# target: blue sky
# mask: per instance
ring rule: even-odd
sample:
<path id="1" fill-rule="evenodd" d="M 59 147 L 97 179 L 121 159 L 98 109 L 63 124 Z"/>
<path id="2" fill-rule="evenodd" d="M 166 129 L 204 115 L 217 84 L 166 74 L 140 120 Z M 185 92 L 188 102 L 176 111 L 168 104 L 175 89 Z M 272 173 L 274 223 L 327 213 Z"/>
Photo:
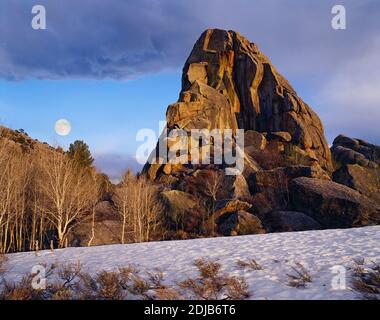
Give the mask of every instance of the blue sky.
<path id="1" fill-rule="evenodd" d="M 99 167 L 115 177 L 123 170 L 130 166 L 134 169 L 138 168 L 132 158 L 137 148 L 141 143 L 136 141 L 136 134 L 140 129 L 147 128 L 159 132 L 159 121 L 165 121 L 165 115 L 167 106 L 177 100 L 181 79 L 180 71 L 153 75 L 149 75 L 133 80 L 30 80 L 12 81 L 0 80 L 0 124 L 15 129 L 24 129 L 31 137 L 67 148 L 70 143 L 78 139 L 87 141 Z M 72 130 L 69 136 L 63 137 L 56 134 L 54 128 L 55 122 L 59 119 L 66 119 L 70 121 Z"/>
<path id="2" fill-rule="evenodd" d="M 307 1 L 291 0 L 237 0 L 232 3 L 226 0 L 187 1 L 181 0 L 129 0 L 83 0 L 79 1 L 28 0 L 20 1 L 2 0 L 0 6 L 0 124 L 16 129 L 22 128 L 33 137 L 54 144 L 66 145 L 77 139 L 83 139 L 89 144 L 100 168 L 114 177 L 132 163 L 132 159 L 139 144 L 135 139 L 137 131 L 143 128 L 158 130 L 158 122 L 165 119 L 166 107 L 177 100 L 181 83 L 181 69 L 194 43 L 205 28 L 214 27 L 239 31 L 253 42 L 270 58 L 275 66 L 291 83 L 302 98 L 313 107 L 322 119 L 329 142 L 340 133 L 362 138 L 380 145 L 380 127 L 377 122 L 380 117 L 380 18 L 380 3 L 376 0 L 339 0 L 347 9 L 347 30 L 337 31 L 331 28 L 331 8 L 337 2 L 330 0 Z M 45 5 L 47 13 L 47 30 L 36 31 L 30 27 L 32 6 L 37 3 Z M 66 138 L 58 137 L 54 131 L 54 123 L 61 118 L 69 119 L 73 128 L 71 135 Z"/>
<path id="3" fill-rule="evenodd" d="M 51 142 L 55 141 L 59 143 L 66 145 L 74 139 L 85 139 L 93 149 L 100 153 L 119 151 L 122 152 L 133 151 L 137 144 L 135 137 L 138 130 L 145 127 L 152 128 L 160 120 L 165 120 L 166 106 L 177 99 L 180 88 L 180 73 L 174 73 L 146 76 L 137 80 L 118 81 L 112 80 L 37 80 L 7 81 L 1 80 L 0 84 L 2 88 L 0 109 L 2 124 L 15 129 L 23 128 L 33 137 Z M 69 137 L 60 137 L 55 134 L 54 127 L 55 122 L 60 118 L 68 119 L 71 123 L 73 129 Z"/>

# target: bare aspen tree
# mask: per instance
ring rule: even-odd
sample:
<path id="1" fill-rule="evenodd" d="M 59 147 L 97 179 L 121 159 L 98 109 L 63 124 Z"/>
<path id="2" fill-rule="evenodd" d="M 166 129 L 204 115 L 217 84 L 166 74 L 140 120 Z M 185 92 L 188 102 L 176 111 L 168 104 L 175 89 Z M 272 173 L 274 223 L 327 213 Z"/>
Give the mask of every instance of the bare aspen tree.
<path id="1" fill-rule="evenodd" d="M 91 216 L 91 236 L 89 240 L 87 246 L 91 246 L 94 240 L 95 236 L 95 229 L 96 209 L 96 205 L 97 205 L 102 193 L 101 186 L 102 177 L 95 172 L 95 170 L 91 170 L 90 172 L 91 176 L 91 180 L 95 183 L 92 186 L 92 191 L 94 195 L 91 200 L 90 203 L 92 213 Z"/>
<path id="2" fill-rule="evenodd" d="M 95 222 L 95 207 L 98 201 L 100 192 L 98 175 L 94 168 L 82 166 L 71 158 L 61 149 L 54 149 L 39 145 L 33 147 L 33 141 L 27 138 L 24 134 L 0 127 L 0 253 L 30 250 L 35 250 L 35 244 L 39 242 L 39 249 L 49 248 L 49 243 L 53 234 L 57 235 L 59 246 L 63 247 L 71 230 L 86 218 L 92 216 Z"/>
<path id="3" fill-rule="evenodd" d="M 48 155 L 45 154 L 40 160 L 41 172 L 39 179 L 40 188 L 44 199 L 43 207 L 50 221 L 56 230 L 58 237 L 59 247 L 64 247 L 69 232 L 79 223 L 91 214 L 94 204 L 97 200 L 98 192 L 94 192 L 97 182 L 90 170 L 93 169 L 80 166 L 77 162 L 69 158 L 66 154 L 56 152 Z"/>
<path id="4" fill-rule="evenodd" d="M 3 252 L 33 250 L 35 241 L 36 227 L 36 221 L 32 204 L 37 195 L 33 187 L 34 177 L 35 157 L 33 152 L 25 152 L 20 144 L 0 138 L 0 244 L 0 251 Z"/>
<path id="5" fill-rule="evenodd" d="M 29 188 L 30 184 L 31 160 L 30 162 L 31 156 L 30 154 L 23 154 L 22 157 L 18 157 L 17 159 L 14 159 L 15 169 L 14 179 L 15 187 L 13 191 L 12 204 L 12 209 L 14 216 L 13 226 L 14 242 L 13 247 L 15 251 L 21 251 L 25 250 L 26 241 L 29 230 L 28 207 Z"/>
<path id="6" fill-rule="evenodd" d="M 18 245 L 14 242 L 20 243 L 19 234 L 15 235 L 14 232 L 19 232 L 19 225 L 23 226 L 20 220 L 20 209 L 23 205 L 18 202 L 22 200 L 22 195 L 20 195 L 20 188 L 23 172 L 20 171 L 21 167 L 20 155 L 15 148 L 11 148 L 3 144 L 1 148 L 0 161 L 0 225 L 1 253 L 9 252 L 12 245 Z"/>
<path id="7" fill-rule="evenodd" d="M 0 252 L 2 253 L 6 252 L 8 227 L 9 227 L 10 213 L 11 196 L 12 190 L 12 181 L 11 176 L 12 172 L 11 168 L 12 164 L 10 163 L 5 151 L 2 146 L 0 154 L 0 204 Z"/>
<path id="8" fill-rule="evenodd" d="M 143 177 L 134 177 L 130 172 L 124 176 L 123 180 L 116 188 L 114 197 L 114 201 L 122 217 L 122 226 L 121 237 L 122 243 L 125 243 L 125 236 L 127 228 L 132 231 L 131 232 L 134 242 L 145 242 L 150 240 L 159 224 L 163 209 L 163 205 L 158 197 L 157 187 L 145 178 Z"/>
<path id="9" fill-rule="evenodd" d="M 129 177 L 125 176 L 123 180 L 117 188 L 116 188 L 114 196 L 114 201 L 117 206 L 118 210 L 121 215 L 122 219 L 121 238 L 121 243 L 123 244 L 125 243 L 125 239 L 126 225 L 128 217 L 130 214 L 132 202 L 131 204 L 131 196 L 129 188 L 130 184 Z"/>
<path id="10" fill-rule="evenodd" d="M 48 221 L 43 208 L 42 201 L 41 193 L 39 187 L 39 178 L 40 170 L 38 161 L 38 157 L 34 155 L 31 160 L 32 162 L 30 174 L 30 182 L 29 189 L 28 206 L 30 218 L 30 223 L 29 250 L 33 250 L 33 245 L 38 239 L 42 247 L 44 242 L 44 237 L 46 233 L 48 226 L 49 221 Z"/>
<path id="11" fill-rule="evenodd" d="M 35 255 L 38 256 L 39 250 L 39 244 L 38 239 L 35 243 Z"/>
<path id="12" fill-rule="evenodd" d="M 94 242 L 95 234 L 95 219 L 96 213 L 95 206 L 92 211 L 91 228 L 91 235 L 87 245 L 88 247 L 92 246 L 93 240 Z"/>

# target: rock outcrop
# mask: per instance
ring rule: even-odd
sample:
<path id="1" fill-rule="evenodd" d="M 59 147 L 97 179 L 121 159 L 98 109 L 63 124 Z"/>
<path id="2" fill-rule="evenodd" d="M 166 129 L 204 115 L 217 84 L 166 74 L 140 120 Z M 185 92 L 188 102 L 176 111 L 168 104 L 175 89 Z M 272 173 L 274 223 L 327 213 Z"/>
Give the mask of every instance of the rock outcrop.
<path id="1" fill-rule="evenodd" d="M 214 29 L 209 29 L 203 33 L 196 43 L 183 69 L 182 84 L 179 100 L 167 108 L 167 128 L 169 133 L 172 129 L 182 129 L 188 132 L 192 129 L 242 129 L 246 131 L 247 155 L 255 160 L 258 151 L 266 150 L 267 159 L 262 161 L 267 169 L 280 165 L 267 164 L 277 158 L 284 163 L 288 159 L 292 164 L 319 165 L 328 172 L 332 171 L 331 155 L 324 134 L 322 123 L 314 111 L 298 97 L 295 91 L 284 77 L 278 73 L 267 57 L 252 43 L 236 32 Z M 147 164 L 144 170 L 152 180 L 160 180 L 163 175 L 173 175 L 173 170 L 168 170 L 168 166 L 158 164 L 152 165 Z M 177 167 L 177 171 L 183 168 Z"/>
<path id="2" fill-rule="evenodd" d="M 222 216 L 218 218 L 217 222 L 218 228 L 218 233 L 227 236 L 245 235 L 256 234 L 261 234 L 266 233 L 262 225 L 260 220 L 255 216 L 247 212 L 243 211 L 236 211 L 238 212 L 229 213 Z"/>
<path id="3" fill-rule="evenodd" d="M 373 200 L 380 205 L 380 147 L 366 142 L 359 139 L 354 139 L 341 135 L 334 140 L 332 148 L 331 148 L 334 161 L 336 163 L 337 169 L 333 174 L 333 180 L 338 183 L 343 184 L 360 192 Z"/>
<path id="4" fill-rule="evenodd" d="M 316 161 L 326 170 L 331 170 L 331 160 L 329 148 L 324 135 L 322 123 L 313 110 L 298 97 L 295 91 L 284 77 L 280 75 L 265 55 L 259 51 L 258 47 L 236 32 L 214 29 L 209 29 L 203 33 L 195 45 L 184 66 L 182 80 L 182 89 L 179 102 L 169 107 L 168 120 L 169 127 L 177 126 L 184 128 L 238 128 L 260 132 L 283 139 L 299 147 L 312 159 Z M 202 101 L 202 97 L 213 103 L 218 99 L 218 107 L 213 106 L 210 114 L 208 104 Z M 200 94 L 200 88 L 207 88 L 208 95 Z M 194 109 L 194 113 L 188 111 Z"/>
<path id="5" fill-rule="evenodd" d="M 325 180 L 302 177 L 293 180 L 291 186 L 291 194 L 294 207 L 297 211 L 303 212 L 321 224 L 323 228 L 341 228 L 356 227 L 380 223 L 380 209 L 368 198 L 356 191 L 343 185 L 338 184 L 334 182 Z"/>
<path id="6" fill-rule="evenodd" d="M 378 191 L 377 169 L 379 164 L 379 148 L 362 141 L 339 136 L 330 151 L 321 121 L 317 115 L 297 94 L 286 79 L 278 72 L 267 57 L 252 43 L 237 32 L 214 29 L 209 29 L 204 32 L 195 44 L 183 68 L 182 86 L 178 101 L 168 107 L 166 133 L 170 134 L 174 129 L 181 129 L 189 136 L 192 129 L 218 129 L 222 131 L 240 129 L 244 131 L 244 170 L 241 175 L 217 180 L 215 172 L 223 172 L 228 165 L 224 162 L 210 165 L 206 163 L 192 164 L 191 145 L 201 143 L 190 139 L 190 144 L 184 148 L 184 158 L 190 160 L 188 164 L 165 163 L 146 164 L 143 171 L 150 179 L 163 184 L 170 189 L 169 193 L 188 192 L 182 203 L 184 208 L 175 211 L 185 215 L 195 203 L 198 196 L 205 197 L 202 201 L 208 204 L 208 221 L 210 228 L 224 235 L 242 234 L 247 232 L 258 233 L 265 229 L 270 232 L 293 231 L 338 227 L 349 227 L 376 223 L 379 214 L 373 193 Z M 226 145 L 219 146 L 211 138 L 207 143 L 211 158 L 217 148 L 227 149 Z M 179 141 L 164 136 L 159 142 L 166 141 L 168 149 Z M 236 135 L 228 148 L 238 153 Z M 334 156 L 334 164 L 341 163 L 339 170 L 332 163 L 331 151 Z M 154 152 L 151 158 L 159 158 Z M 193 189 L 199 189 L 191 195 Z M 200 179 L 200 172 L 205 176 Z M 189 207 L 189 196 L 192 200 Z"/>
<path id="7" fill-rule="evenodd" d="M 355 139 L 347 137 L 343 135 L 339 135 L 334 141 L 331 149 L 334 160 L 342 165 L 353 164 L 357 164 L 364 167 L 373 168 L 378 168 L 380 164 L 380 146 L 373 145 L 360 139 Z"/>
<path id="8" fill-rule="evenodd" d="M 289 167 L 281 167 L 269 170 L 261 170 L 251 175 L 248 181 L 251 193 L 254 197 L 252 204 L 254 213 L 263 218 L 266 214 L 275 210 L 292 210 L 292 206 L 290 202 L 291 196 L 290 184 L 293 179 L 300 177 L 306 177 L 330 180 L 330 177 L 318 166 L 309 167 L 307 166 L 291 166 Z"/>
<path id="9" fill-rule="evenodd" d="M 267 215 L 264 222 L 266 227 L 269 232 L 292 232 L 297 231 L 318 230 L 322 228 L 320 224 L 313 219 L 307 215 L 301 212 L 287 211 L 274 211 Z"/>
<path id="10" fill-rule="evenodd" d="M 196 198 L 192 195 L 185 192 L 180 191 L 176 190 L 171 190 L 169 191 L 162 192 L 162 196 L 166 205 L 166 216 L 170 223 L 176 224 L 182 222 L 184 214 L 188 213 L 196 208 L 198 204 Z"/>

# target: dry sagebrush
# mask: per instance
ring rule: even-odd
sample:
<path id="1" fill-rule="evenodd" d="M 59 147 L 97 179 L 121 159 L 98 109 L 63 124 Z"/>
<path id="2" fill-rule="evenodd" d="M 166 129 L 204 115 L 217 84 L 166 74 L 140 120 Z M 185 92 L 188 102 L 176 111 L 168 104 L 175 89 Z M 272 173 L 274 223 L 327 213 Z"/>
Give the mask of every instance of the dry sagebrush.
<path id="1" fill-rule="evenodd" d="M 231 277 L 221 273 L 221 265 L 217 262 L 200 259 L 195 261 L 195 265 L 199 272 L 199 276 L 196 278 L 190 278 L 179 283 L 181 289 L 185 296 L 191 299 L 202 300 L 238 300 L 247 299 L 250 295 L 248 290 L 248 286 L 244 278 Z"/>
<path id="2" fill-rule="evenodd" d="M 221 265 L 217 262 L 200 259 L 194 263 L 199 272 L 199 276 L 195 278 L 189 278 L 171 287 L 164 284 L 164 274 L 159 270 L 143 273 L 135 267 L 131 266 L 113 271 L 103 271 L 93 274 L 83 272 L 81 263 L 64 265 L 60 267 L 54 265 L 50 266 L 46 274 L 49 283 L 45 290 L 34 290 L 31 286 L 33 275 L 24 276 L 17 284 L 5 280 L 0 286 L 0 300 L 125 300 L 129 299 L 158 300 L 180 300 L 185 299 L 194 300 L 236 300 L 245 299 L 250 296 L 247 285 L 244 278 L 232 277 L 220 273 Z"/>
<path id="3" fill-rule="evenodd" d="M 364 260 L 358 260 L 354 262 L 352 281 L 353 289 L 362 295 L 363 299 L 374 300 L 380 300 L 380 265 L 375 262 L 372 262 L 371 266 L 367 267 L 365 265 Z"/>
<path id="4" fill-rule="evenodd" d="M 312 282 L 312 278 L 309 271 L 307 269 L 304 265 L 299 262 L 297 262 L 292 268 L 294 274 L 287 274 L 288 279 L 289 277 L 288 285 L 292 287 L 299 288 L 306 288 L 307 284 Z"/>

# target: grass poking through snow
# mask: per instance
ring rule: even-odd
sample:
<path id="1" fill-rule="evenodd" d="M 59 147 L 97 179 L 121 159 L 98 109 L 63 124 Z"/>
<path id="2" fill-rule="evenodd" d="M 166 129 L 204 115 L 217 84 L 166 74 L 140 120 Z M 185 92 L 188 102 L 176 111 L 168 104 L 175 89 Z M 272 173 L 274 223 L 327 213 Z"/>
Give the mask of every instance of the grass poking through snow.
<path id="1" fill-rule="evenodd" d="M 298 261 L 292 268 L 294 274 L 287 274 L 288 279 L 289 277 L 288 285 L 292 287 L 299 288 L 306 288 L 307 284 L 312 282 L 312 278 L 309 271 L 300 263 Z"/>
<path id="2" fill-rule="evenodd" d="M 256 271 L 261 270 L 263 270 L 263 268 L 255 259 L 251 259 L 247 261 L 239 260 L 236 262 L 239 267 L 243 269 L 248 269 Z"/>
<path id="3" fill-rule="evenodd" d="M 368 267 L 365 267 L 364 260 L 362 261 L 355 261 L 353 269 L 353 277 L 352 281 L 353 289 L 358 292 L 362 295 L 364 299 L 375 300 L 380 300 L 380 265 L 372 261 L 372 265 Z"/>

